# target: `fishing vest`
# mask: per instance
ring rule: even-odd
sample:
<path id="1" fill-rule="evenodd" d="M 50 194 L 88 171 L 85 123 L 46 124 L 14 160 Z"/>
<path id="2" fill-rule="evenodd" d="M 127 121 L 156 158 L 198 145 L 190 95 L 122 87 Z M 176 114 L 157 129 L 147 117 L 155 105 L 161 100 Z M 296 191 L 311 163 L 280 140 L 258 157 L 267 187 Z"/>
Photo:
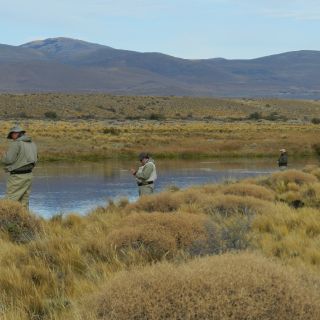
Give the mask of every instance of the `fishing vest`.
<path id="1" fill-rule="evenodd" d="M 138 173 L 142 173 L 144 168 L 146 167 L 144 166 L 148 166 L 152 165 L 153 169 L 151 174 L 149 178 L 146 180 L 144 180 L 148 182 L 155 181 L 157 178 L 157 176 L 155 164 L 151 161 L 149 161 L 143 166 L 139 167 L 138 172 Z"/>

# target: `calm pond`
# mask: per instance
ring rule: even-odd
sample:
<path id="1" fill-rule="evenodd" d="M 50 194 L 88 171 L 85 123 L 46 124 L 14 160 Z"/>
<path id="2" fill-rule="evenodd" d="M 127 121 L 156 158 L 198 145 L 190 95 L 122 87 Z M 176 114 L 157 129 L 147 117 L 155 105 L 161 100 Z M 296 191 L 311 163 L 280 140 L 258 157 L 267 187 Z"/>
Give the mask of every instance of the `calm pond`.
<path id="1" fill-rule="evenodd" d="M 40 163 L 34 171 L 35 175 L 30 205 L 32 211 L 44 217 L 49 217 L 55 214 L 74 212 L 83 214 L 100 205 L 105 205 L 109 199 L 115 200 L 125 197 L 132 201 L 138 198 L 137 189 L 134 178 L 130 174 L 129 169 L 138 165 L 139 163 L 123 161 L 107 161 L 96 163 L 81 162 L 73 163 Z M 227 179 L 240 179 L 253 176 L 266 175 L 277 170 L 276 159 L 231 160 L 223 159 L 219 160 L 200 160 L 196 161 L 170 160 L 162 160 L 156 162 L 159 177 L 156 183 L 156 193 L 171 185 L 183 188 L 193 185 L 222 182 Z M 312 159 L 290 162 L 290 168 L 300 168 L 308 164 L 317 164 L 318 160 Z M 0 172 L 0 196 L 4 196 L 5 190 L 6 174 Z"/>

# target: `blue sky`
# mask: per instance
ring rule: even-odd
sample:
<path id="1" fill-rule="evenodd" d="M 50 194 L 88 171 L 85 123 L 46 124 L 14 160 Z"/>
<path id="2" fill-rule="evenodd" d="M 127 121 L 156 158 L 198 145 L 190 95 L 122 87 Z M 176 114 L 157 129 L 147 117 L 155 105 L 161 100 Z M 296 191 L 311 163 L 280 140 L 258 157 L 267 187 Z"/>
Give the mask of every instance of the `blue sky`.
<path id="1" fill-rule="evenodd" d="M 0 43 L 18 45 L 29 41 L 59 36 L 75 38 L 106 45 L 116 48 L 147 52 L 160 52 L 183 58 L 211 58 L 215 57 L 234 58 L 252 58 L 289 51 L 306 49 L 311 50 L 320 50 L 320 0 L 194 0 L 69 0 L 0 0 Z"/>

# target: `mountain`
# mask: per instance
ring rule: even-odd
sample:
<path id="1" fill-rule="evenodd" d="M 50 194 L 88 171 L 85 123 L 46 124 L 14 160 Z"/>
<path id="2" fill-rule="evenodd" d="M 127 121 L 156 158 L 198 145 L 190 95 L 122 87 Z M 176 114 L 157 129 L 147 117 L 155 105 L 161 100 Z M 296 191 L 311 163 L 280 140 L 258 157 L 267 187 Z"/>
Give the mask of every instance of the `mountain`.
<path id="1" fill-rule="evenodd" d="M 316 99 L 320 98 L 320 51 L 311 51 L 305 50 L 285 53 L 248 60 L 229 60 L 221 58 L 192 60 L 178 58 L 155 52 L 146 53 L 117 49 L 106 46 L 68 38 L 52 38 L 43 40 L 30 42 L 19 46 L 0 45 L 0 92 L 45 92 L 49 91 L 70 92 L 105 92 L 118 94 L 143 95 L 180 95 L 203 96 L 240 97 L 264 97 L 269 96 L 289 98 L 305 98 Z"/>

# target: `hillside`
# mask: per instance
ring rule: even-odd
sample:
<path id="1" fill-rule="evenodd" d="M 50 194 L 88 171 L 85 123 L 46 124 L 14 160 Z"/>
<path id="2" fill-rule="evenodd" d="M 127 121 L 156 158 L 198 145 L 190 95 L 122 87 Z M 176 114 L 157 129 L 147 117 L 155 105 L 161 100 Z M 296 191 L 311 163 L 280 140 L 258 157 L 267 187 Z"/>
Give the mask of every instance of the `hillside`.
<path id="1" fill-rule="evenodd" d="M 78 40 L 65 38 L 53 38 L 40 41 L 34 41 L 18 46 L 0 45 L 0 92 L 99 92 L 130 95 L 172 95 L 238 97 L 248 97 L 267 96 L 286 98 L 303 98 L 316 99 L 320 97 L 320 51 L 297 51 L 248 60 L 209 59 L 191 60 L 178 58 L 159 53 L 144 53 L 126 50 L 115 49 L 110 47 Z"/>

